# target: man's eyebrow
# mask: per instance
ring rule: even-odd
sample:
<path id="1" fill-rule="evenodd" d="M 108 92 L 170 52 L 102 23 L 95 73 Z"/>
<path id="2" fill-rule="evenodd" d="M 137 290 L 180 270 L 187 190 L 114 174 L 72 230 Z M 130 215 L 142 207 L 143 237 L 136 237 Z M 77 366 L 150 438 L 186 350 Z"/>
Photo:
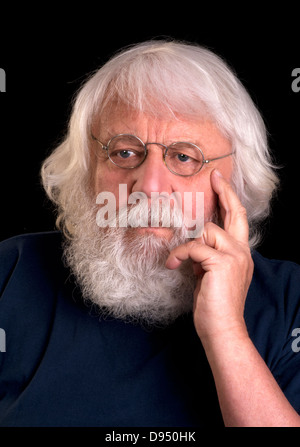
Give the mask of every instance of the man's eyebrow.
<path id="1" fill-rule="evenodd" d="M 114 127 L 109 128 L 109 127 L 105 128 L 101 134 L 101 136 L 105 141 L 101 141 L 101 137 L 100 139 L 101 142 L 106 143 L 113 137 L 120 134 L 128 134 L 139 137 L 144 143 L 148 143 L 153 141 L 144 141 L 142 137 L 131 128 L 127 127 L 125 123 L 124 125 L 127 129 L 119 127 L 114 128 Z M 167 145 L 167 146 L 173 143 L 178 142 L 186 142 L 194 144 L 200 148 L 204 152 L 208 152 L 214 148 L 209 148 L 198 138 L 196 139 L 187 133 L 186 136 L 178 136 L 178 137 L 166 140 L 165 142 L 157 141 L 157 143 L 161 143 Z"/>
<path id="2" fill-rule="evenodd" d="M 128 134 L 138 136 L 132 129 L 128 128 L 127 129 L 123 128 L 121 130 L 120 126 L 119 128 L 115 128 L 111 127 L 111 128 L 108 127 L 104 129 L 103 130 L 102 134 L 106 134 L 105 135 L 108 140 L 113 137 L 120 134 Z"/>

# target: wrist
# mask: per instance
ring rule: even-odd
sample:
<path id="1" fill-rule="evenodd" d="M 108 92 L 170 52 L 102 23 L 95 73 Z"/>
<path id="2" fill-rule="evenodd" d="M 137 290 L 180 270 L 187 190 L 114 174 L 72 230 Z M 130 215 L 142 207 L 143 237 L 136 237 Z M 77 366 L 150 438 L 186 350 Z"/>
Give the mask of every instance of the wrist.
<path id="1" fill-rule="evenodd" d="M 243 322 L 228 328 L 217 331 L 212 331 L 201 334 L 198 333 L 199 336 L 207 355 L 211 354 L 216 355 L 227 355 L 232 352 L 238 352 L 250 342 L 252 345 L 252 342 L 249 336 L 245 322 Z"/>

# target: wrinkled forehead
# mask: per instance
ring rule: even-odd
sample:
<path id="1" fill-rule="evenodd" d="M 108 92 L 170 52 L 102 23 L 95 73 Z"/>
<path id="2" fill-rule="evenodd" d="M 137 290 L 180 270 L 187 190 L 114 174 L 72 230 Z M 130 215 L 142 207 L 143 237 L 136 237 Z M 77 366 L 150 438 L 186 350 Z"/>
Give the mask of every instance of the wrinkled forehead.
<path id="1" fill-rule="evenodd" d="M 205 124 L 209 123 L 211 128 L 218 127 L 211 116 L 205 109 L 202 113 L 188 115 L 177 112 L 173 112 L 166 108 L 157 106 L 156 113 L 146 110 L 140 110 L 128 104 L 117 101 L 112 101 L 105 106 L 93 119 L 92 132 L 98 137 L 107 141 L 112 137 L 121 133 L 126 133 L 150 140 L 164 142 L 159 138 L 169 137 L 172 141 L 184 139 L 186 141 L 194 142 L 198 132 Z"/>

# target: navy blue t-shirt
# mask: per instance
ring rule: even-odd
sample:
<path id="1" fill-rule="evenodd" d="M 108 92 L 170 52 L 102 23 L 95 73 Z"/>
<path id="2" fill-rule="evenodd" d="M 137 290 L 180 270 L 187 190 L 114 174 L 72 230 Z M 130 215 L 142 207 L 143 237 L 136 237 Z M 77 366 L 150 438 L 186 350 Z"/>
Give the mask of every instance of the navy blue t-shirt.
<path id="1" fill-rule="evenodd" d="M 17 236 L 0 243 L 0 362 L 0 426 L 101 427 L 217 427 L 223 425 L 213 378 L 200 341 L 194 329 L 192 315 L 182 317 L 165 329 L 147 327 L 110 318 L 101 318 L 98 311 L 85 305 L 68 269 L 62 264 L 61 233 L 52 232 Z M 246 301 L 245 318 L 250 336 L 291 404 L 300 414 L 300 267 L 292 263 L 265 259 L 256 252 L 252 255 L 255 263 L 254 275 Z M 297 328 L 299 328 L 299 346 L 297 342 Z"/>

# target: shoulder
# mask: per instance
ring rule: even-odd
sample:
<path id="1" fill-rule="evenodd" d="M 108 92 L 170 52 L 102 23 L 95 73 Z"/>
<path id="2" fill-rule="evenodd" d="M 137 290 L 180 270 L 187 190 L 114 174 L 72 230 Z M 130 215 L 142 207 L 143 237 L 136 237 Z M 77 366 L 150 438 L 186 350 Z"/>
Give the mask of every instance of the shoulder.
<path id="1" fill-rule="evenodd" d="M 299 306 L 300 302 L 300 265 L 290 261 L 270 259 L 264 257 L 257 252 L 253 252 L 254 267 L 254 271 L 252 283 L 249 291 L 249 295 L 256 299 L 258 296 L 262 296 L 265 305 L 277 305 L 286 306 L 289 302 L 289 305 L 295 305 Z"/>
<path id="2" fill-rule="evenodd" d="M 8 341 L 21 349 L 24 340 L 37 340 L 41 335 L 41 339 L 47 338 L 47 333 L 57 312 L 65 319 L 69 315 L 64 309 L 68 308 L 71 314 L 73 308 L 78 306 L 73 299 L 73 293 L 75 286 L 70 277 L 70 271 L 65 266 L 62 260 L 62 239 L 60 233 L 56 232 L 44 233 L 29 234 L 17 236 L 4 241 L 0 245 L 0 327 L 7 331 L 10 337 Z"/>
<path id="3" fill-rule="evenodd" d="M 254 272 L 252 282 L 249 289 L 245 309 L 245 318 L 251 338 L 256 341 L 258 347 L 262 350 L 268 351 L 268 343 L 272 344 L 273 348 L 277 345 L 278 350 L 282 350 L 284 345 L 290 344 L 292 328 L 300 327 L 300 266 L 293 262 L 280 260 L 268 259 L 262 256 L 257 252 L 253 252 L 254 268 Z"/>
<path id="4" fill-rule="evenodd" d="M 257 252 L 253 252 L 254 272 L 252 282 L 249 291 L 247 299 L 254 303 L 262 299 L 262 303 L 265 307 L 269 305 L 286 307 L 287 303 L 292 304 L 291 301 L 294 301 L 294 305 L 300 305 L 300 265 L 290 261 L 270 259 L 264 257 Z"/>
<path id="5" fill-rule="evenodd" d="M 62 259 L 62 235 L 58 232 L 44 232 L 42 233 L 35 233 L 20 235 L 5 240 L 0 243 L 0 296 L 9 281 L 12 277 L 17 278 L 19 283 L 29 281 L 30 277 L 39 275 L 43 271 L 47 271 L 50 275 L 52 271 L 55 276 L 62 266 L 61 257 Z"/>
<path id="6" fill-rule="evenodd" d="M 274 259 L 268 259 L 264 257 L 257 252 L 253 253 L 254 268 L 253 281 L 250 287 L 258 293 L 260 292 L 271 298 L 278 297 L 279 296 L 287 298 L 292 295 L 297 295 L 300 299 L 300 266 L 294 262 Z"/>
<path id="7" fill-rule="evenodd" d="M 51 252 L 59 250 L 61 246 L 62 240 L 62 236 L 60 232 L 56 231 L 51 232 L 31 233 L 18 235 L 4 240 L 0 242 L 0 251 L 2 262 L 4 258 L 3 255 L 9 258 L 14 258 L 22 256 L 29 253 L 36 253 L 44 251 L 46 249 Z"/>
<path id="8" fill-rule="evenodd" d="M 56 231 L 51 232 L 31 233 L 18 235 L 4 240 L 0 242 L 0 251 L 1 255 L 5 254 L 6 255 L 19 255 L 24 252 L 33 251 L 31 250 L 39 251 L 44 248 L 49 247 L 58 247 L 61 243 L 62 237 L 60 232 Z"/>
<path id="9" fill-rule="evenodd" d="M 274 279 L 281 281 L 289 278 L 294 275 L 300 279 L 300 265 L 290 261 L 285 260 L 269 259 L 263 256 L 256 251 L 253 253 L 253 257 L 255 268 L 254 274 L 260 277 L 271 278 L 273 282 Z"/>

